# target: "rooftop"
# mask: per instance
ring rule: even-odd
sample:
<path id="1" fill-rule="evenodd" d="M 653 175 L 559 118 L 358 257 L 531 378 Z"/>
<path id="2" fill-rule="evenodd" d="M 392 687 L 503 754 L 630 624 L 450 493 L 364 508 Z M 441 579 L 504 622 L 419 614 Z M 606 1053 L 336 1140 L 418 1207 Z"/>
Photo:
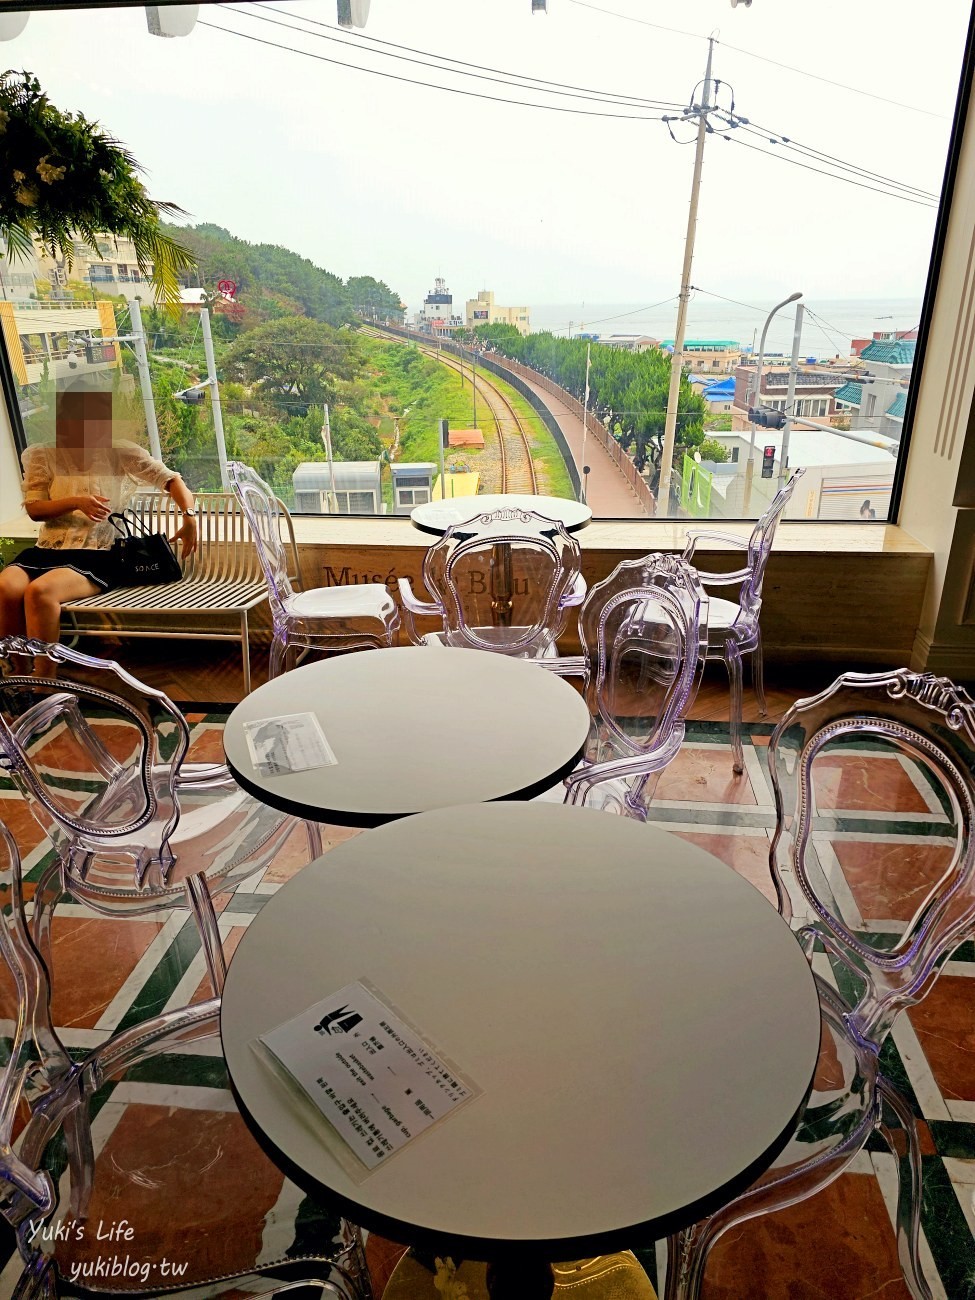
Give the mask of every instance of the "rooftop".
<path id="1" fill-rule="evenodd" d="M 899 339 L 890 341 L 873 341 L 864 348 L 860 355 L 862 360 L 892 365 L 912 366 L 914 361 L 916 346 L 916 340 L 910 339 Z"/>

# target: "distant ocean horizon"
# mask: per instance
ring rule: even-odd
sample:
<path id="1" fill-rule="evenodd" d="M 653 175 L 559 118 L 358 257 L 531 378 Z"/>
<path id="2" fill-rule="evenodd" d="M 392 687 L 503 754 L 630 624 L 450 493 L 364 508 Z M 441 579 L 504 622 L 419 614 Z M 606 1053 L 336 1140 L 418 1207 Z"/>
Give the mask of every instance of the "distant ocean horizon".
<path id="1" fill-rule="evenodd" d="M 806 304 L 800 352 L 802 356 L 823 359 L 837 355 L 848 355 L 852 338 L 870 337 L 876 331 L 914 329 L 920 320 L 921 298 L 911 299 L 810 299 Z M 676 301 L 650 311 L 636 303 L 610 303 L 540 304 L 529 307 L 532 332 L 550 331 L 565 336 L 582 332 L 600 334 L 645 334 L 659 339 L 674 338 L 677 306 Z M 701 294 L 693 297 L 689 307 L 686 338 L 729 339 L 749 349 L 774 302 L 757 311 Z M 773 318 L 766 341 L 766 353 L 791 355 L 794 330 L 794 306 L 790 304 Z"/>

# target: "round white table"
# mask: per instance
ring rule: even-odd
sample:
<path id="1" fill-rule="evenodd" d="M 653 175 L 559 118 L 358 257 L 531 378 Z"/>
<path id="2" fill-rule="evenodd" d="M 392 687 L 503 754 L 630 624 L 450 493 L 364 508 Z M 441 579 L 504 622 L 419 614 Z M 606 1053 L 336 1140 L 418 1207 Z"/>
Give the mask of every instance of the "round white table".
<path id="1" fill-rule="evenodd" d="M 453 806 L 381 827 L 338 846 L 287 883 L 254 918 L 231 963 L 223 997 L 220 1028 L 232 1086 L 245 1119 L 269 1156 L 303 1188 L 331 1200 L 351 1221 L 454 1259 L 563 1260 L 596 1255 L 660 1238 L 708 1214 L 742 1190 L 769 1165 L 790 1135 L 811 1087 L 820 1044 L 819 1002 L 809 965 L 788 927 L 757 890 L 710 854 L 657 828 L 594 810 L 542 803 Z M 249 1045 L 259 1036 L 356 980 L 369 981 L 390 1005 L 482 1092 L 428 1129 L 363 1179 L 333 1153 L 339 1138 L 283 1085 Z"/>
<path id="2" fill-rule="evenodd" d="M 257 688 L 232 710 L 223 733 L 228 767 L 242 787 L 264 803 L 302 818 L 355 826 L 374 826 L 395 818 L 455 804 L 502 799 L 529 799 L 558 783 L 576 765 L 587 741 L 591 717 L 583 699 L 567 682 L 529 662 L 483 651 L 410 647 L 371 650 L 332 658 L 292 670 Z M 243 723 L 305 712 L 314 713 L 338 762 L 332 766 L 274 775 L 260 775 L 250 758 Z"/>
<path id="3" fill-rule="evenodd" d="M 548 519 L 560 521 L 569 533 L 581 530 L 591 522 L 592 512 L 588 506 L 572 499 L 541 495 L 521 494 L 487 494 L 470 497 L 460 497 L 428 502 L 413 508 L 410 517 L 414 526 L 420 530 L 436 536 L 442 536 L 450 526 L 504 508 L 516 508 L 534 512 Z"/>

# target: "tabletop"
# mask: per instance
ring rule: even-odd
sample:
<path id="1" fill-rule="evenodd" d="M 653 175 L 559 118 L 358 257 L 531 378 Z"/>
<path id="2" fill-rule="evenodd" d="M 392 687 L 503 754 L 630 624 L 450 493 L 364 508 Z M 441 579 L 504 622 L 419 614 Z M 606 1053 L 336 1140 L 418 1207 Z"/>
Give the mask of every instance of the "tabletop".
<path id="1" fill-rule="evenodd" d="M 576 765 L 587 740 L 591 718 L 583 698 L 567 682 L 532 663 L 489 651 L 425 647 L 378 648 L 339 656 L 292 670 L 257 688 L 231 711 L 223 735 L 229 769 L 243 788 L 268 805 L 300 817 L 338 824 L 369 826 L 430 809 L 475 801 L 532 797 L 557 784 Z M 305 712 L 314 713 L 337 760 L 336 765 L 265 776 L 256 771 L 247 747 L 244 723 Z"/>
<path id="2" fill-rule="evenodd" d="M 433 501 L 416 506 L 411 512 L 411 523 L 421 531 L 440 536 L 451 526 L 479 515 L 508 507 L 532 511 L 546 518 L 561 522 L 569 533 L 578 531 L 591 523 L 592 513 L 588 506 L 572 499 L 542 495 L 520 494 L 486 494 L 473 497 Z"/>
<path id="3" fill-rule="evenodd" d="M 337 847 L 287 883 L 257 915 L 233 957 L 223 997 L 221 1029 L 230 1078 L 243 1115 L 270 1157 L 307 1191 L 328 1197 L 349 1219 L 399 1240 L 472 1259 L 542 1251 L 555 1260 L 594 1255 L 656 1239 L 709 1213 L 750 1184 L 786 1142 L 810 1089 L 820 1043 L 819 1003 L 809 965 L 784 921 L 756 889 L 704 850 L 653 826 L 584 808 L 533 803 L 460 806 L 431 812 L 373 830 Z M 481 1091 L 362 1179 L 336 1156 L 336 1134 L 286 1090 L 250 1046 L 252 1040 L 356 980 L 366 981 Z"/>

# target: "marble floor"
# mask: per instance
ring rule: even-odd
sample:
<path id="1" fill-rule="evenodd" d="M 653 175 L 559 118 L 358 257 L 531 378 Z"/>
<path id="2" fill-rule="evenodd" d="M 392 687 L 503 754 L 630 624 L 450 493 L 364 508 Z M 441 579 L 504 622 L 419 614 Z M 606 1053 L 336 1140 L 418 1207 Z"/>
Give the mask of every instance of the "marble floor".
<path id="1" fill-rule="evenodd" d="M 98 1283 L 97 1260 L 115 1260 L 121 1286 L 135 1287 L 143 1267 L 154 1269 L 149 1284 L 161 1285 L 160 1262 L 190 1266 L 185 1277 L 230 1273 L 258 1258 L 317 1253 L 338 1228 L 335 1220 L 283 1177 L 263 1156 L 237 1114 L 215 1039 L 139 1066 L 98 1093 L 92 1131 L 97 1171 L 86 1239 L 56 1243 L 59 1255 L 81 1282 Z M 885 1051 L 885 1068 L 900 1085 L 918 1117 L 924 1160 L 923 1261 L 935 1300 L 975 1300 L 975 944 L 956 951 L 927 1000 L 899 1020 Z M 894 1246 L 894 1159 L 878 1141 L 830 1188 L 795 1207 L 753 1221 L 725 1236 L 711 1255 L 704 1300 L 908 1300 Z M 913 912 L 920 881 L 936 878 L 948 852 L 950 825 L 930 787 L 908 761 L 875 749 L 847 749 L 824 764 L 817 789 L 818 806 L 834 813 L 836 830 L 818 847 L 822 868 L 866 931 L 896 933 Z M 69 1050 L 80 1055 L 114 1031 L 159 1011 L 204 998 L 209 991 L 196 928 L 184 908 L 149 919 L 107 919 L 67 900 L 57 910 L 53 931 L 54 1019 Z M 726 723 L 701 720 L 691 723 L 685 747 L 657 784 L 651 817 L 669 830 L 702 846 L 771 898 L 767 856 L 775 813 L 766 760 L 770 723 L 746 727 L 745 774 L 733 777 Z M 265 901 L 305 864 L 308 849 L 299 830 L 272 866 L 219 902 L 221 930 L 230 955 Z M 0 817 L 15 835 L 24 859 L 28 895 L 50 858 L 49 846 L 8 781 L 0 780 Z M 188 711 L 193 730 L 192 759 L 221 759 L 222 713 Z M 371 1237 L 367 1249 L 377 1295 L 400 1250 L 395 1244 Z M 0 992 L 2 1047 L 8 1047 L 14 1012 L 13 984 L 5 977 Z M 12 1295 L 20 1268 L 5 1237 L 6 1263 L 0 1266 L 0 1299 Z M 99 1240 L 93 1227 L 127 1220 L 132 1238 Z M 638 1254 L 655 1283 L 663 1245 Z M 325 826 L 326 849 L 359 832 Z M 64 1155 L 55 1143 L 50 1168 L 63 1176 Z"/>

